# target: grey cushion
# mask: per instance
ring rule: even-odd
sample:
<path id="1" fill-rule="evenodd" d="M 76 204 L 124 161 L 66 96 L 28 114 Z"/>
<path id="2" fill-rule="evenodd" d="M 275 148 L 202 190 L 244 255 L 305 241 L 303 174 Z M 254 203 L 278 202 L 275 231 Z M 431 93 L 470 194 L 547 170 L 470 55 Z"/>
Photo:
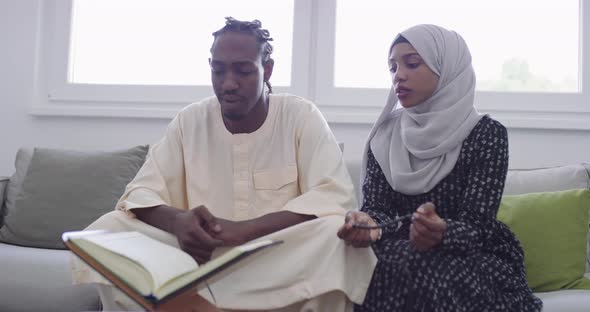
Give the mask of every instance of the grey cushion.
<path id="1" fill-rule="evenodd" d="M 504 191 L 504 195 L 510 195 L 537 192 L 547 192 L 560 191 L 572 189 L 590 189 L 590 164 L 582 163 L 572 165 L 560 166 L 547 168 L 527 169 L 515 169 L 509 170 Z"/>
<path id="2" fill-rule="evenodd" d="M 102 215 L 114 209 L 115 204 L 124 191 L 126 184 L 134 177 L 144 161 L 148 148 L 147 146 L 138 146 L 127 150 L 111 152 L 86 152 L 39 148 L 35 148 L 20 189 L 18 184 L 23 168 L 19 166 L 19 155 L 26 161 L 26 153 L 17 155 L 17 171 L 14 176 L 17 181 L 10 183 L 8 193 L 4 224 L 0 231 L 0 241 L 22 246 L 65 249 L 60 237 L 64 231 L 81 230 Z"/>

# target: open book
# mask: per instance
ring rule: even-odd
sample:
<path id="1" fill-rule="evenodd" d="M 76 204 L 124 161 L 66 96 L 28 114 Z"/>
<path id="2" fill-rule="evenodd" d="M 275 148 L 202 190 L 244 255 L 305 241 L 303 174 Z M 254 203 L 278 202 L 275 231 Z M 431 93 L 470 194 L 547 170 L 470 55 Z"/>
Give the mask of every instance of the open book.
<path id="1" fill-rule="evenodd" d="M 80 231 L 78 232 L 67 232 L 62 235 L 63 242 L 71 251 L 140 304 L 149 310 L 162 303 L 188 291 L 197 292 L 203 282 L 230 265 L 251 254 L 270 246 L 278 244 L 283 241 L 264 240 L 245 244 L 231 249 L 214 259 L 200 266 L 191 256 L 180 249 L 168 245 L 137 232 Z"/>

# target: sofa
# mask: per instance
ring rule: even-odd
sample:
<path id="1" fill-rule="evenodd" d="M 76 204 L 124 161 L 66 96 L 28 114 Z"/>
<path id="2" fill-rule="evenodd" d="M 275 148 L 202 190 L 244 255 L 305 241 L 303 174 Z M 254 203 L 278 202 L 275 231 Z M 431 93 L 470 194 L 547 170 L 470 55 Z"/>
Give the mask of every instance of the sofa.
<path id="1" fill-rule="evenodd" d="M 47 236 L 55 236 L 55 232 L 49 235 L 38 228 L 50 227 L 57 222 L 53 213 L 49 214 L 54 207 L 75 206 L 77 224 L 62 224 L 62 229 L 71 230 L 81 229 L 106 210 L 112 209 L 111 203 L 122 193 L 125 182 L 132 178 L 145 159 L 146 147 L 136 147 L 131 149 L 117 152 L 78 152 L 44 149 L 21 149 L 17 154 L 15 164 L 16 170 L 12 176 L 0 178 L 0 198 L 2 202 L 0 218 L 0 255 L 0 311 L 89 311 L 101 309 L 98 293 L 92 285 L 72 285 L 69 267 L 69 252 L 55 245 L 55 238 L 49 243 Z M 505 195 L 539 192 L 548 192 L 572 189 L 590 189 L 590 164 L 575 164 L 550 168 L 518 170 L 510 170 L 506 184 Z M 544 311 L 590 311 L 590 290 L 573 290 L 569 289 L 536 293 L 544 302 Z M 74 198 L 85 192 L 105 193 L 109 196 L 98 197 L 91 202 L 103 201 L 102 207 L 78 207 L 83 200 Z M 15 240 L 8 235 L 2 236 L 6 228 L 14 228 L 15 224 L 24 228 L 25 239 Z M 347 165 L 358 191 L 359 161 L 349 161 Z M 14 204 L 20 208 L 28 203 L 32 212 L 15 211 Z M 586 276 L 590 277 L 590 261 L 584 257 Z M 29 223 L 24 220 L 15 220 L 14 216 L 35 219 Z M 586 215 L 584 226 L 588 232 L 588 216 Z M 34 200 L 43 202 L 37 205 L 30 205 Z M 590 247 L 580 248 L 585 254 Z M 47 181 L 39 185 L 38 179 Z M 84 198 L 94 196 L 87 193 Z M 37 194 L 46 192 L 45 197 Z M 585 245 L 590 243 L 585 237 Z M 60 204 L 51 204 L 53 200 Z"/>
<path id="2" fill-rule="evenodd" d="M 82 229 L 103 214 L 112 210 L 117 200 L 121 196 L 125 186 L 135 175 L 143 163 L 148 150 L 148 146 L 137 146 L 125 150 L 109 151 L 73 151 L 38 148 L 22 148 L 17 152 L 14 175 L 0 179 L 0 198 L 2 202 L 0 213 L 0 311 L 97 311 L 102 309 L 95 285 L 72 285 L 70 266 L 70 252 L 66 250 L 61 240 L 61 232 Z"/>

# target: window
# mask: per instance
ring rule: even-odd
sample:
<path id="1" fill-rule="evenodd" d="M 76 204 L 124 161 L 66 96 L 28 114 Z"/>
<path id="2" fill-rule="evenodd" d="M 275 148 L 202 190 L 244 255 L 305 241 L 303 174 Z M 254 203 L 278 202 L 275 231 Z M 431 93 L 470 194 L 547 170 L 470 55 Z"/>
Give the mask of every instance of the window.
<path id="1" fill-rule="evenodd" d="M 186 104 L 212 94 L 207 61 L 212 40 L 211 32 L 222 27 L 225 15 L 242 19 L 260 19 L 273 37 L 275 68 L 272 80 L 275 92 L 289 92 L 309 98 L 317 103 L 329 122 L 373 123 L 384 105 L 391 82 L 387 67 L 387 49 L 396 33 L 418 23 L 438 24 L 457 31 L 465 38 L 471 50 L 478 83 L 476 106 L 481 112 L 491 113 L 509 127 L 590 129 L 590 79 L 583 79 L 590 74 L 590 47 L 590 6 L 579 0 L 508 0 L 486 1 L 450 0 L 446 1 L 428 0 L 405 1 L 391 0 L 254 0 L 250 1 L 222 0 L 211 2 L 188 0 L 40 0 L 42 47 L 41 62 L 39 84 L 42 96 L 32 109 L 34 114 L 169 118 Z"/>
<path id="2" fill-rule="evenodd" d="M 545 0 L 501 0 L 491 1 L 449 0 L 394 1 L 386 0 L 367 0 L 363 1 L 338 1 L 336 13 L 335 87 L 388 88 L 391 80 L 386 66 L 387 50 L 396 32 L 421 23 L 436 24 L 456 31 L 463 36 L 471 50 L 478 83 L 478 90 L 516 92 L 578 92 L 579 44 L 578 0 L 549 1 Z M 359 47 L 364 53 L 359 54 Z"/>
<path id="3" fill-rule="evenodd" d="M 252 0 L 248 1 L 233 0 L 228 1 L 160 0 L 104 0 L 98 1 L 74 0 L 72 10 L 68 83 L 139 85 L 210 85 L 209 66 L 207 60 L 210 56 L 209 48 L 213 40 L 212 31 L 223 27 L 224 16 L 232 16 L 241 20 L 261 19 L 264 27 L 272 30 L 271 35 L 276 38 L 272 43 L 274 47 L 273 57 L 282 70 L 277 70 L 273 76 L 273 84 L 279 86 L 290 86 L 293 21 L 293 1 Z"/>
<path id="4" fill-rule="evenodd" d="M 318 36 L 315 63 L 315 101 L 327 112 L 343 122 L 374 122 L 385 102 L 391 82 L 387 69 L 387 49 L 398 32 L 412 25 L 423 23 L 433 23 L 457 30 L 465 39 L 470 47 L 477 77 L 476 107 L 483 113 L 491 113 L 509 127 L 538 128 L 590 129 L 590 85 L 584 77 L 590 74 L 590 65 L 582 60 L 590 55 L 590 24 L 583 21 L 590 20 L 590 6 L 583 1 L 573 0 L 466 1 L 460 0 L 437 1 L 433 0 L 400 1 L 374 0 L 357 1 L 345 0 L 326 0 L 318 2 Z"/>
<path id="5" fill-rule="evenodd" d="M 33 106 L 32 113 L 40 115 L 70 115 L 122 117 L 169 118 L 185 105 L 213 94 L 210 84 L 209 52 L 213 39 L 212 32 L 223 27 L 226 15 L 244 20 L 261 19 L 264 28 L 270 29 L 273 39 L 275 67 L 271 81 L 276 92 L 289 92 L 308 97 L 307 81 L 309 66 L 310 3 L 306 1 L 284 0 L 280 1 L 266 0 L 241 1 L 237 0 L 223 0 L 212 2 L 188 0 L 47 0 L 40 2 L 42 17 L 42 47 L 41 64 L 47 64 L 40 72 L 41 100 Z M 295 45 L 301 50 L 293 49 Z"/>

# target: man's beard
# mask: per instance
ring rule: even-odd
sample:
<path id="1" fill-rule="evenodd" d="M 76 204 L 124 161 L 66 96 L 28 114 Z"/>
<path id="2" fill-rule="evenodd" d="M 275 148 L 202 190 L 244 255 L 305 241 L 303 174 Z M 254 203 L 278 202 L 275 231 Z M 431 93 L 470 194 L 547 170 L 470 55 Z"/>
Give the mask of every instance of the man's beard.
<path id="1" fill-rule="evenodd" d="M 228 119 L 232 121 L 238 121 L 244 119 L 245 116 L 241 114 L 228 112 L 229 113 L 224 113 L 223 116 L 227 119 Z"/>

